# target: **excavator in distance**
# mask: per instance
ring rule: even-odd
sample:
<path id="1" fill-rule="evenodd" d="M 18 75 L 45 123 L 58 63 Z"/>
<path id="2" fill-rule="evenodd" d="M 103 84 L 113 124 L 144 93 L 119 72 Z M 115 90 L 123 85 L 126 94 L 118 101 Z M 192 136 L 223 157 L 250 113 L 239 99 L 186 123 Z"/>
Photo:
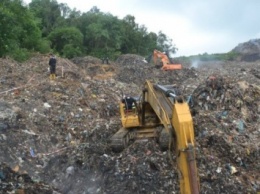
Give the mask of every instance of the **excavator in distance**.
<path id="1" fill-rule="evenodd" d="M 153 138 L 157 140 L 162 150 L 175 151 L 177 162 L 180 187 L 180 194 L 199 194 L 199 181 L 195 157 L 195 143 L 193 122 L 189 107 L 187 103 L 180 94 L 175 85 L 164 85 L 154 84 L 150 81 L 146 79 L 143 89 L 141 97 L 137 99 L 134 107 L 130 110 L 127 109 L 127 105 L 121 101 L 119 103 L 122 127 L 111 137 L 111 146 L 113 150 L 120 152 L 129 145 L 130 140 L 134 140 L 140 138 Z M 172 155 L 169 159 L 172 160 Z"/>
<path id="2" fill-rule="evenodd" d="M 182 65 L 180 64 L 175 64 L 171 63 L 169 56 L 165 53 L 157 50 L 155 49 L 153 52 L 153 60 L 156 66 L 162 69 L 163 70 L 167 71 L 168 70 L 177 70 L 182 69 Z"/>

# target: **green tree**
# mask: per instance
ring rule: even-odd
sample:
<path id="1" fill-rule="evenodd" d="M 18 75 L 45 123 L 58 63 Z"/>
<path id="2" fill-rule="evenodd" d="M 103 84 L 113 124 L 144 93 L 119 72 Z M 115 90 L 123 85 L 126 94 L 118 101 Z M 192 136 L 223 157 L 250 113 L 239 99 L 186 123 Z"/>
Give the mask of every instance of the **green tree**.
<path id="1" fill-rule="evenodd" d="M 37 25 L 37 23 L 30 11 L 24 5 L 22 0 L 2 0 L 0 4 L 0 57 L 7 55 L 13 56 L 16 59 L 21 60 L 25 60 L 28 56 L 30 51 L 39 51 L 42 47 L 45 42 L 41 38 L 41 32 Z"/>
<path id="2" fill-rule="evenodd" d="M 113 54 L 120 49 L 121 43 L 120 20 L 116 17 L 115 17 L 110 14 L 105 14 L 101 12 L 95 7 L 88 12 L 83 14 L 80 19 L 80 25 L 78 26 L 84 36 L 84 46 L 86 53 L 91 55 L 101 57 L 105 55 L 111 58 Z"/>
<path id="3" fill-rule="evenodd" d="M 58 28 L 54 30 L 49 34 L 48 38 L 51 42 L 51 48 L 62 55 L 64 54 L 64 47 L 70 45 L 74 46 L 75 48 L 79 48 L 80 52 L 78 53 L 81 53 L 81 49 L 83 42 L 83 36 L 82 34 L 77 28 L 73 27 L 65 27 L 63 28 Z"/>
<path id="4" fill-rule="evenodd" d="M 11 53 L 15 57 L 25 58 L 31 52 L 37 51 L 44 52 L 48 52 L 50 47 L 61 55 L 69 58 L 82 55 L 90 55 L 98 57 L 108 56 L 110 58 L 114 58 L 119 55 L 129 53 L 138 54 L 144 56 L 148 55 L 156 48 L 160 50 L 171 52 L 175 52 L 176 47 L 172 45 L 172 40 L 160 31 L 158 35 L 153 32 L 148 32 L 146 26 L 137 24 L 134 16 L 128 15 L 122 20 L 121 20 L 109 13 L 103 13 L 95 6 L 85 13 L 80 12 L 75 9 L 71 10 L 65 3 L 58 4 L 56 0 L 32 0 L 28 7 L 23 4 L 22 0 L 1 0 L 0 5 L 0 57 Z"/>
<path id="5" fill-rule="evenodd" d="M 175 47 L 176 46 L 172 44 L 172 39 L 171 39 L 161 31 L 159 31 L 157 38 L 157 49 L 165 52 L 171 53 L 175 54 L 178 49 Z"/>
<path id="6" fill-rule="evenodd" d="M 40 25 L 39 26 L 42 32 L 43 37 L 47 37 L 52 30 L 53 30 L 57 27 L 64 26 L 65 24 L 65 19 L 61 16 L 67 17 L 70 11 L 66 4 L 58 4 L 56 0 L 32 0 L 32 1 L 29 5 L 30 10 L 34 13 L 35 17 L 40 21 Z"/>
<path id="7" fill-rule="evenodd" d="M 145 43 L 147 51 L 146 50 L 145 56 L 147 55 L 151 55 L 153 51 L 157 46 L 157 34 L 153 32 L 151 32 L 147 34 L 144 38 Z"/>
<path id="8" fill-rule="evenodd" d="M 80 28 L 81 20 L 82 16 L 80 11 L 78 11 L 75 9 L 73 9 L 73 10 L 69 12 L 69 15 L 67 19 L 66 17 L 66 22 L 67 26 L 76 27 L 80 29 L 82 33 L 85 31 Z"/>
<path id="9" fill-rule="evenodd" d="M 71 44 L 66 44 L 63 49 L 62 52 L 64 57 L 69 58 L 69 59 L 77 56 L 81 56 L 82 54 L 81 48 L 79 46 L 75 47 L 75 45 Z"/>
<path id="10" fill-rule="evenodd" d="M 147 28 L 143 25 L 138 25 L 135 21 L 135 17 L 130 15 L 127 15 L 122 21 L 121 27 L 122 39 L 121 49 L 122 53 L 130 53 L 139 54 L 143 56 L 146 56 L 151 54 L 153 50 L 157 47 L 157 36 L 156 34 L 152 32 L 148 33 Z"/>
<path id="11" fill-rule="evenodd" d="M 138 28 L 138 26 L 135 21 L 135 17 L 130 15 L 128 15 L 124 17 L 122 21 L 121 28 L 122 36 L 122 40 L 121 49 L 124 54 L 129 53 L 137 53 L 137 50 L 135 44 L 136 43 L 135 38 L 136 31 Z"/>

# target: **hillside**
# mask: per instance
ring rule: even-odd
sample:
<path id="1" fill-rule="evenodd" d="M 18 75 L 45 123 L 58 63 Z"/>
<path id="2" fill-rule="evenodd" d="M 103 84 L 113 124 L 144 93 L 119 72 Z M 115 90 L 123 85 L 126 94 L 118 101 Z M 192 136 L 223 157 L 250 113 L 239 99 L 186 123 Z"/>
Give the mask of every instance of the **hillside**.
<path id="1" fill-rule="evenodd" d="M 142 56 L 127 54 L 108 64 L 102 64 L 100 59 L 89 56 L 69 60 L 58 57 L 57 72 L 57 77 L 56 81 L 50 81 L 48 75 L 48 56 L 38 55 L 23 63 L 19 63 L 10 59 L 0 59 L 1 94 L 0 105 L 0 141 L 1 145 L 0 156 L 0 193 L 35 193 L 89 194 L 100 193 L 104 194 L 161 193 L 178 193 L 178 176 L 176 165 L 172 166 L 169 161 L 167 153 L 160 150 L 156 142 L 152 140 L 142 141 L 136 141 L 121 153 L 115 153 L 110 149 L 108 140 L 120 127 L 118 103 L 123 93 L 138 97 L 142 90 L 142 85 L 147 78 L 155 83 L 164 84 L 177 84 L 186 99 L 192 94 L 194 104 L 192 108 L 195 130 L 197 147 L 196 154 L 200 181 L 201 193 L 241 194 L 248 193 L 253 194 L 260 190 L 259 151 L 260 117 L 260 78 L 259 61 L 249 62 L 244 61 L 210 62 L 200 62 L 194 67 L 189 63 L 185 63 L 183 70 L 171 71 L 165 71 L 155 68 L 152 64 L 144 63 Z M 219 77 L 218 87 L 214 88 L 206 85 L 206 78 L 212 75 Z"/>
<path id="2" fill-rule="evenodd" d="M 241 58 L 240 59 L 244 61 L 255 61 L 260 59 L 260 39 L 252 39 L 247 42 L 241 43 L 236 46 L 232 51 L 240 54 Z"/>

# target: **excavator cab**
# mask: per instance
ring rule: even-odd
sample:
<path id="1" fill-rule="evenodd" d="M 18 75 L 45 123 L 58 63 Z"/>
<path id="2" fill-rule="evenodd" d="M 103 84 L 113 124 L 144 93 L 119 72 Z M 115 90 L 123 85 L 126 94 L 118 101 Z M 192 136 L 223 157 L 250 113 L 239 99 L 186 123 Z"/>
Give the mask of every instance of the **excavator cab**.
<path id="1" fill-rule="evenodd" d="M 125 128 L 129 128 L 136 127 L 140 125 L 139 118 L 138 114 L 137 103 L 135 103 L 130 110 L 124 102 L 120 101 L 119 105 L 120 109 L 121 118 L 122 126 Z"/>

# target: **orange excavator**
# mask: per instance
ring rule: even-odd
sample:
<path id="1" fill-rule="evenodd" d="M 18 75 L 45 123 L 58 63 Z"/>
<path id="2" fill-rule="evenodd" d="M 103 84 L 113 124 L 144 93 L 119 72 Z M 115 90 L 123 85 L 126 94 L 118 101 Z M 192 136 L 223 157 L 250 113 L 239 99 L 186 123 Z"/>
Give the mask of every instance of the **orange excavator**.
<path id="1" fill-rule="evenodd" d="M 182 65 L 180 64 L 175 64 L 171 63 L 171 62 L 167 54 L 163 52 L 159 51 L 155 49 L 153 52 L 153 60 L 156 66 L 157 67 L 161 68 L 161 69 L 166 71 L 169 70 L 177 70 L 182 69 Z"/>

